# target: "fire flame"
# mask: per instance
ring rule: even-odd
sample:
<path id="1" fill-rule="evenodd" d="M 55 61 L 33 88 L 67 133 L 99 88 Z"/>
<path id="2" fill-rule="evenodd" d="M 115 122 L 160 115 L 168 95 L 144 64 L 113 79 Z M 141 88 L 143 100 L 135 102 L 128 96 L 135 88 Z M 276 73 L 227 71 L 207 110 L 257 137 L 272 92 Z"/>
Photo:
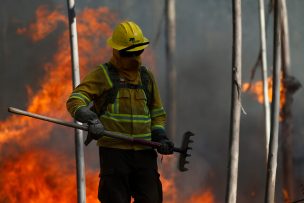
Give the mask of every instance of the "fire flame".
<path id="1" fill-rule="evenodd" d="M 75 164 L 73 162 L 62 155 L 52 151 L 48 151 L 40 149 L 36 149 L 29 151 L 27 151 L 21 154 L 14 154 L 14 156 L 9 156 L 0 162 L 4 163 L 0 168 L 0 173 L 6 175 L 1 175 L 1 179 L 0 202 L 41 202 L 50 203 L 55 201 L 58 202 L 77 202 L 75 193 L 76 189 L 75 184 L 76 186 L 75 171 Z M 87 190 L 92 191 L 97 187 L 96 181 L 94 183 L 89 182 Z M 89 202 L 97 202 L 93 194 L 90 191 L 87 198 Z M 95 174 L 90 171 L 87 171 L 87 179 L 90 180 L 94 178 Z M 60 163 L 66 163 L 64 164 L 58 164 Z M 70 194 L 68 195 L 62 195 L 64 194 Z"/>
<path id="2" fill-rule="evenodd" d="M 47 35 L 55 30 L 60 22 L 67 24 L 67 20 L 65 16 L 60 13 L 61 12 L 57 10 L 49 11 L 47 7 L 48 6 L 40 6 L 36 11 L 35 15 L 36 13 L 37 22 L 31 23 L 28 28 L 21 28 L 17 29 L 17 33 L 20 34 L 25 34 L 27 35 L 35 42 L 39 41 L 45 38 Z"/>
<path id="3" fill-rule="evenodd" d="M 163 190 L 165 194 L 165 202 L 168 203 L 172 203 L 181 202 L 179 201 L 178 200 L 178 192 L 176 187 L 175 186 L 174 179 L 166 179 L 163 177 L 161 177 L 162 187 L 163 185 Z M 193 194 L 189 199 L 184 202 L 186 203 L 214 203 L 215 201 L 215 199 L 211 189 L 209 189 L 205 190 L 199 191 Z"/>
<path id="4" fill-rule="evenodd" d="M 14 115 L 0 122 L 0 151 L 2 155 L 0 159 L 0 202 L 6 202 L 10 203 L 21 202 L 27 202 L 32 203 L 41 202 L 45 203 L 54 202 L 76 202 L 76 183 L 74 158 L 63 155 L 53 149 L 49 149 L 37 147 L 37 143 L 46 142 L 55 126 L 46 122 L 40 121 L 30 118 Z M 64 15 L 65 11 L 59 7 L 52 11 L 48 10 L 47 6 L 39 6 L 36 12 L 36 20 L 27 27 L 18 29 L 16 33 L 29 37 L 34 43 L 45 39 L 54 31 L 59 30 L 59 25 L 65 28 L 58 40 L 57 45 L 58 49 L 51 60 L 44 65 L 45 73 L 40 89 L 34 93 L 29 89 L 31 99 L 28 104 L 27 111 L 53 117 L 71 120 L 65 108 L 65 102 L 72 90 L 70 52 L 68 24 L 66 16 Z M 111 29 L 116 21 L 116 16 L 104 7 L 94 9 L 90 8 L 85 9 L 77 16 L 77 23 L 79 46 L 80 68 L 83 73 L 87 72 L 90 67 L 94 67 L 111 55 L 111 50 L 104 45 L 105 41 L 111 34 Z M 87 202 L 92 203 L 97 202 L 98 171 L 94 170 L 86 169 L 86 188 Z M 174 180 L 161 177 L 165 195 L 165 202 L 178 202 L 177 197 L 177 190 L 175 187 Z M 210 190 L 195 195 L 189 199 L 189 203 L 203 202 L 206 203 L 213 203 L 214 199 Z M 148 62 L 153 63 L 154 60 L 148 50 Z"/>
<path id="5" fill-rule="evenodd" d="M 46 140 L 51 134 L 54 125 L 26 117 L 12 116 L 4 121 L 0 122 L 0 149 L 2 154 L 7 153 L 7 156 L 2 156 L 0 162 L 2 163 L 0 167 L 0 202 L 76 202 L 76 188 L 75 165 L 73 159 L 62 155 L 50 150 L 42 149 L 38 147 L 35 148 L 35 144 Z M 45 39 L 49 34 L 57 29 L 60 24 L 63 24 L 66 28 L 59 38 L 58 43 L 58 50 L 54 55 L 51 62 L 45 64 L 44 66 L 46 73 L 42 80 L 43 82 L 39 91 L 33 94 L 28 106 L 27 110 L 39 114 L 71 120 L 65 109 L 65 102 L 72 89 L 71 86 L 71 71 L 68 24 L 63 11 L 59 9 L 54 11 L 50 11 L 44 6 L 40 6 L 36 12 L 36 21 L 25 28 L 21 28 L 17 30 L 18 34 L 29 36 L 33 42 Z M 86 9 L 79 15 L 78 30 L 80 54 L 80 63 L 81 71 L 86 72 L 88 67 L 105 60 L 106 54 L 109 50 L 98 41 L 105 41 L 111 32 L 111 25 L 115 20 L 115 16 L 109 12 L 107 8 L 102 7 L 95 9 Z M 87 202 L 97 202 L 98 171 L 93 171 L 86 169 Z M 98 32 L 94 32 L 93 29 L 98 29 Z M 15 148 L 19 150 L 11 150 Z"/>
<path id="6" fill-rule="evenodd" d="M 258 81 L 252 84 L 248 83 L 244 83 L 242 86 L 242 91 L 247 92 L 245 91 L 249 91 L 255 95 L 257 100 L 260 104 L 263 104 L 264 102 L 263 85 L 263 81 Z M 280 108 L 282 108 L 284 106 L 285 102 L 285 95 L 286 89 L 284 86 L 284 82 L 283 84 L 282 79 L 281 77 L 280 94 Z M 269 102 L 272 102 L 272 77 L 268 77 L 267 81 L 268 87 L 268 94 Z"/>
<path id="7" fill-rule="evenodd" d="M 191 198 L 189 202 L 190 203 L 214 203 L 215 200 L 214 199 L 212 191 L 209 189 L 205 191 L 203 191 L 191 197 Z"/>
<path id="8" fill-rule="evenodd" d="M 287 203 L 291 202 L 290 196 L 289 195 L 287 189 L 283 188 L 282 191 L 284 199 L 284 202 Z"/>

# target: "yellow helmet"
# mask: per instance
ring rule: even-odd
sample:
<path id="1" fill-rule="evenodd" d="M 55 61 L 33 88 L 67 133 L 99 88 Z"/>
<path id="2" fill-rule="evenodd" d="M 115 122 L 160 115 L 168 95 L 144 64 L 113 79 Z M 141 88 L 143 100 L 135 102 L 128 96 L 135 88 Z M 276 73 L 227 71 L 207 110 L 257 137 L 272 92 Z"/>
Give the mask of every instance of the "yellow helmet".
<path id="1" fill-rule="evenodd" d="M 135 23 L 131 21 L 124 21 L 116 26 L 113 33 L 111 37 L 108 38 L 107 43 L 108 45 L 114 49 L 121 51 L 137 51 L 145 49 L 148 45 L 150 41 L 146 38 L 145 38 L 140 27 Z"/>

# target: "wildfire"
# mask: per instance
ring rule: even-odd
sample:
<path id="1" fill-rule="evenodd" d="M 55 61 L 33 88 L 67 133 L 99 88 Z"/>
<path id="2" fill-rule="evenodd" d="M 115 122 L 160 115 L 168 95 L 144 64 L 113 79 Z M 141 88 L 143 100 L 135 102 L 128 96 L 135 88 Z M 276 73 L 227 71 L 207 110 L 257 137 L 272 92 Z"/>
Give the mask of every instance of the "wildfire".
<path id="1" fill-rule="evenodd" d="M 7 202 L 11 203 L 18 202 L 76 202 L 76 183 L 74 158 L 64 156 L 53 150 L 48 150 L 35 147 L 35 144 L 45 140 L 51 135 L 54 125 L 26 117 L 12 116 L 4 121 L 0 122 L 0 148 L 1 152 L 0 179 L 0 202 Z M 36 12 L 36 20 L 27 27 L 18 29 L 16 33 L 29 36 L 33 42 L 45 39 L 49 34 L 57 29 L 60 24 L 64 25 L 66 29 L 59 38 L 58 43 L 58 50 L 50 61 L 44 65 L 46 74 L 42 80 L 43 82 L 38 92 L 34 93 L 29 89 L 31 98 L 27 110 L 39 114 L 66 119 L 70 119 L 70 117 L 65 109 L 65 102 L 71 91 L 71 72 L 69 40 L 69 35 L 66 17 L 63 10 L 58 9 L 53 11 L 49 11 L 46 6 L 40 6 Z M 86 9 L 79 15 L 78 30 L 80 53 L 80 63 L 81 71 L 86 72 L 87 69 L 105 60 L 107 50 L 102 44 L 111 33 L 111 29 L 115 16 L 109 12 L 107 8 L 102 7 L 95 9 Z M 97 202 L 98 172 L 87 169 L 86 172 L 87 202 Z M 93 30 L 98 29 L 98 32 Z"/>
<path id="2" fill-rule="evenodd" d="M 244 83 L 242 86 L 242 91 L 249 91 L 255 95 L 258 102 L 262 104 L 264 103 L 263 85 L 263 81 L 258 81 L 252 84 L 248 83 Z M 284 82 L 283 84 L 282 79 L 281 77 L 280 94 L 280 107 L 284 106 L 285 102 L 285 93 L 286 89 L 284 87 Z M 272 102 L 272 77 L 268 77 L 267 81 L 268 87 L 268 94 L 269 102 Z"/>
<path id="3" fill-rule="evenodd" d="M 2 155 L 0 158 L 0 202 L 6 202 L 10 203 L 21 202 L 27 202 L 32 203 L 41 202 L 45 203 L 54 202 L 76 202 L 76 182 L 74 157 L 69 157 L 58 152 L 53 149 L 49 149 L 37 147 L 37 144 L 47 140 L 51 135 L 55 125 L 40 121 L 30 118 L 18 116 L 12 116 L 0 122 L 0 151 Z M 36 12 L 36 20 L 27 27 L 18 29 L 16 33 L 29 37 L 34 43 L 46 39 L 53 31 L 65 28 L 59 37 L 57 44 L 58 49 L 54 54 L 50 61 L 44 64 L 45 72 L 45 76 L 39 81 L 43 81 L 39 90 L 35 93 L 30 89 L 28 89 L 30 100 L 27 109 L 27 111 L 53 117 L 69 120 L 71 119 L 65 108 L 65 102 L 71 91 L 71 70 L 69 37 L 68 24 L 64 9 L 58 7 L 54 11 L 49 11 L 47 6 L 39 6 Z M 82 75 L 90 69 L 103 62 L 110 56 L 111 50 L 104 45 L 105 41 L 110 35 L 113 24 L 117 21 L 115 15 L 111 14 L 108 9 L 104 7 L 94 9 L 90 8 L 84 9 L 77 17 L 77 25 L 79 45 L 80 66 Z M 86 188 L 87 202 L 92 203 L 97 202 L 98 171 L 94 170 L 86 169 Z M 174 180 L 161 177 L 165 195 L 165 202 L 178 202 L 177 197 L 177 191 Z M 212 193 L 208 190 L 190 198 L 189 203 L 203 202 L 206 203 L 214 203 Z M 148 63 L 153 64 L 153 56 L 147 51 Z"/>
<path id="4" fill-rule="evenodd" d="M 181 201 L 178 200 L 178 191 L 176 187 L 175 186 L 174 179 L 166 179 L 163 177 L 161 177 L 163 191 L 165 191 L 165 202 L 168 203 L 172 203 L 181 202 Z M 188 203 L 215 203 L 215 199 L 211 189 L 206 189 L 208 190 L 204 190 L 198 191 L 195 193 L 188 199 L 184 201 L 183 202 Z"/>
<path id="5" fill-rule="evenodd" d="M 1 175 L 0 183 L 1 187 L 0 194 L 0 202 L 26 202 L 33 203 L 42 202 L 46 203 L 61 202 L 77 202 L 75 191 L 76 191 L 75 173 L 75 167 L 73 162 L 62 155 L 57 153 L 40 149 L 36 149 L 16 155 L 7 157 L 0 160 L 3 164 L 0 169 L 0 173 L 6 175 Z M 88 189 L 89 193 L 88 196 L 89 202 L 97 202 L 95 197 L 94 200 L 90 191 L 94 191 L 92 187 L 97 187 L 96 181 L 95 183 L 90 183 Z M 87 178 L 90 179 L 94 178 L 92 172 L 87 172 Z M 68 195 L 61 195 L 63 194 L 70 194 Z M 60 163 L 66 163 L 64 164 L 58 164 Z"/>
<path id="6" fill-rule="evenodd" d="M 47 7 L 48 6 L 40 6 L 36 11 L 36 15 L 37 21 L 35 22 L 30 24 L 28 28 L 21 28 L 17 29 L 17 33 L 20 34 L 25 34 L 29 36 L 34 42 L 44 39 L 47 35 L 55 30 L 60 22 L 64 23 L 65 25 L 67 22 L 67 20 L 65 16 L 60 13 L 61 12 L 57 10 L 49 11 Z"/>
<path id="7" fill-rule="evenodd" d="M 166 191 L 166 202 L 171 203 L 175 203 L 177 199 L 177 190 L 175 186 L 174 179 L 167 179 L 163 176 L 161 176 L 161 179 L 163 191 Z"/>
<path id="8" fill-rule="evenodd" d="M 214 203 L 214 197 L 210 189 L 209 190 L 203 191 L 202 192 L 191 197 L 190 201 L 188 202 L 191 203 Z"/>
<path id="9" fill-rule="evenodd" d="M 68 30 L 66 29 L 62 34 L 58 41 L 58 50 L 55 54 L 51 62 L 44 64 L 46 74 L 42 80 L 41 89 L 35 95 L 31 95 L 32 97 L 27 110 L 31 112 L 37 113 L 53 117 L 53 116 L 68 119 L 70 118 L 65 109 L 65 102 L 71 91 L 71 71 Z M 109 13 L 108 9 L 103 7 L 96 9 L 85 9 L 78 18 L 83 19 L 78 23 L 79 41 L 79 46 L 81 49 L 80 63 L 81 71 L 86 72 L 89 67 L 97 64 L 104 60 L 107 55 L 103 54 L 110 51 L 102 46 L 98 47 L 96 40 L 105 41 L 110 34 L 111 24 L 114 20 L 114 16 Z M 19 144 L 27 144 L 40 139 L 46 139 L 50 134 L 49 132 L 53 126 L 45 123 L 28 118 L 13 116 L 1 123 L 0 130 L 0 148 L 2 143 L 12 139 L 17 141 L 22 140 Z M 31 35 L 33 41 L 37 41 L 36 33 L 43 33 L 43 35 L 39 34 L 41 40 L 51 34 L 45 31 L 55 31 L 56 27 L 49 29 L 39 26 L 49 18 L 53 22 L 57 22 L 64 18 L 63 11 L 56 11 L 50 12 L 43 6 L 38 8 L 36 14 L 37 20 L 35 24 L 30 24 L 29 28 L 21 28 L 27 31 L 25 35 Z M 95 33 L 97 39 L 91 40 L 93 35 L 86 30 L 92 30 L 95 28 L 99 29 L 99 32 Z M 35 134 L 35 136 L 24 136 L 27 134 Z M 41 129 L 36 130 L 36 127 L 42 125 Z M 51 23 L 51 25 L 59 25 L 57 24 Z M 66 21 L 61 21 L 66 23 Z M 36 133 L 31 133 L 33 131 Z"/>
<path id="10" fill-rule="evenodd" d="M 284 199 L 284 202 L 287 203 L 291 202 L 291 200 L 287 190 L 284 188 L 283 187 L 282 191 Z"/>

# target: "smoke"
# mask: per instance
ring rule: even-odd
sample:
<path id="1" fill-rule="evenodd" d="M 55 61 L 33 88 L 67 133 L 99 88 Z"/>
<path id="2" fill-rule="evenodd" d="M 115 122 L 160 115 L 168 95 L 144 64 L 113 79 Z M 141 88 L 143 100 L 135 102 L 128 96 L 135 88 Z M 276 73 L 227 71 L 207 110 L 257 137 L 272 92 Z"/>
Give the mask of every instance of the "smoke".
<path id="1" fill-rule="evenodd" d="M 175 143 L 179 145 L 182 134 L 189 129 L 196 134 L 188 172 L 176 175 L 176 183 L 181 193 L 181 201 L 188 198 L 191 194 L 209 189 L 215 194 L 216 202 L 224 202 L 227 177 L 227 166 L 229 133 L 231 77 L 232 29 L 231 1 L 199 0 L 177 1 L 176 9 L 177 25 L 176 66 L 178 77 L 178 126 L 178 134 Z M 64 27 L 60 26 L 45 40 L 35 44 L 30 40 L 17 34 L 16 30 L 26 26 L 34 20 L 36 10 L 42 3 L 38 1 L 25 1 L 3 0 L 0 11 L 0 60 L 2 64 L 0 78 L 1 97 L 0 104 L 0 119 L 3 120 L 10 116 L 7 112 L 7 106 L 15 106 L 25 109 L 29 102 L 27 86 L 35 93 L 40 87 L 40 79 L 46 73 L 42 65 L 52 57 L 57 46 L 56 42 L 59 34 L 63 31 Z M 242 99 L 242 104 L 248 115 L 241 115 L 240 152 L 238 202 L 263 202 L 266 172 L 265 167 L 263 126 L 263 108 L 249 95 L 243 92 Z M 158 32 L 163 33 L 163 4 L 156 0 L 143 2 L 138 0 L 118 1 L 105 0 L 101 1 L 88 0 L 76 2 L 78 14 L 85 8 L 94 8 L 102 6 L 106 6 L 118 15 L 119 19 L 130 19 L 138 23 L 151 41 L 150 51 L 154 53 L 156 60 L 156 73 L 163 99 L 166 93 L 165 78 L 164 37 L 162 33 L 156 42 Z M 243 1 L 243 82 L 248 81 L 251 68 L 254 64 L 258 54 L 259 44 L 258 1 Z M 289 16 L 292 72 L 303 85 L 304 81 L 303 68 L 304 64 L 303 53 L 304 29 L 302 25 L 304 1 L 299 0 L 287 1 Z M 294 95 L 294 156 L 297 194 L 301 199 L 301 194 L 298 185 L 304 183 L 303 164 L 303 111 L 304 94 L 301 90 Z M 57 149 L 73 157 L 73 146 L 67 147 L 60 136 L 71 134 L 72 130 L 60 127 L 54 129 L 49 141 L 41 143 L 41 147 L 48 147 L 49 143 L 56 143 Z M 90 168 L 97 169 L 98 165 L 94 157 L 97 152 L 95 146 L 91 145 L 86 149 L 86 161 Z M 272 67 L 272 21 L 268 28 L 268 65 Z M 59 6 L 66 10 L 65 5 L 56 0 L 42 2 L 51 10 Z M 282 174 L 278 173 L 277 202 L 282 201 L 280 184 L 282 180 Z M 73 136 L 66 138 L 68 143 L 73 143 Z M 261 79 L 260 74 L 257 70 L 256 79 Z M 96 33 L 87 33 L 93 37 Z M 282 164 L 280 159 L 279 166 Z"/>

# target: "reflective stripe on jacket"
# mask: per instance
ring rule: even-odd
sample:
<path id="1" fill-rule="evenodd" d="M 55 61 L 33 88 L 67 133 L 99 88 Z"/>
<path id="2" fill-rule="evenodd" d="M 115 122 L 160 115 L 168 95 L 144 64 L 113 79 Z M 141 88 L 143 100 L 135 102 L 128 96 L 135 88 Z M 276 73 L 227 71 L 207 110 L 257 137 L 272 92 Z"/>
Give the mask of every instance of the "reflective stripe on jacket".
<path id="1" fill-rule="evenodd" d="M 147 140 L 151 140 L 151 130 L 158 129 L 164 129 L 166 115 L 161 101 L 158 88 L 154 77 L 152 73 L 148 70 L 152 83 L 148 87 L 151 93 L 151 105 L 150 110 L 147 105 L 147 98 L 143 89 L 138 89 L 120 88 L 116 96 L 114 103 L 108 105 L 104 114 L 99 117 L 106 130 L 121 133 L 128 136 Z M 105 65 L 101 65 L 87 75 L 80 84 L 74 89 L 67 102 L 67 109 L 73 117 L 79 107 L 86 106 L 93 101 L 96 109 L 100 110 L 105 100 L 104 94 L 112 88 L 113 84 L 109 76 Z M 99 146 L 124 149 L 133 149 L 137 150 L 147 148 L 145 147 L 131 144 L 124 141 L 118 140 L 104 136 L 97 143 Z M 140 75 L 138 71 L 138 77 L 132 84 L 140 84 Z"/>

